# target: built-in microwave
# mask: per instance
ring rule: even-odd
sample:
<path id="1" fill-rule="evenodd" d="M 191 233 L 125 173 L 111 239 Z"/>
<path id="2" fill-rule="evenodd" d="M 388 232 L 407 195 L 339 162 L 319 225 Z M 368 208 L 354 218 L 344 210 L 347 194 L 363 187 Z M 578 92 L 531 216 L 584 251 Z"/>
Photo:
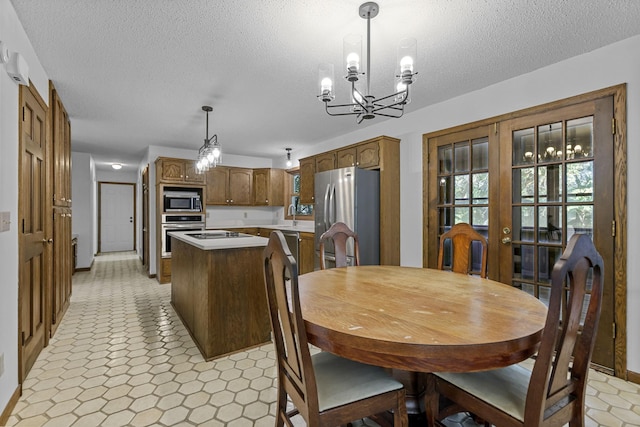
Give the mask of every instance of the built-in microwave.
<path id="1" fill-rule="evenodd" d="M 202 208 L 200 196 L 197 192 L 181 191 L 165 191 L 163 196 L 164 200 L 164 212 L 202 212 Z"/>

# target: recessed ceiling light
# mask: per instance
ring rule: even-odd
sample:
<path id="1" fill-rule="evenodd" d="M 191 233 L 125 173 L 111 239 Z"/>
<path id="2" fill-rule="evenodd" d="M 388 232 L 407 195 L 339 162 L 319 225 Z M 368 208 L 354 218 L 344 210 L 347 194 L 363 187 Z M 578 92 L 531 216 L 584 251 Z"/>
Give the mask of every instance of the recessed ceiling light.
<path id="1" fill-rule="evenodd" d="M 113 169 L 118 170 L 120 170 L 122 168 L 122 164 L 118 163 L 114 163 L 111 165 Z"/>

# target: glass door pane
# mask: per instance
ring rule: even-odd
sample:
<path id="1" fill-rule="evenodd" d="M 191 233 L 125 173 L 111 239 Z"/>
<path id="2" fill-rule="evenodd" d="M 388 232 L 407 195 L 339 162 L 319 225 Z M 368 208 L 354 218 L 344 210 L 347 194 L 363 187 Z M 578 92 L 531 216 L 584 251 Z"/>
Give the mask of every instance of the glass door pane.
<path id="1" fill-rule="evenodd" d="M 489 137 L 483 137 L 460 140 L 439 146 L 437 150 L 438 177 L 438 198 L 437 217 L 438 229 L 437 238 L 457 223 L 468 223 L 488 239 L 489 227 L 490 180 L 489 175 Z M 481 247 L 472 249 L 472 262 L 474 266 L 481 264 Z M 445 246 L 444 266 L 450 265 L 451 255 L 451 247 Z"/>
<path id="2" fill-rule="evenodd" d="M 576 232 L 585 233 L 593 237 L 593 142 L 593 115 L 574 119 L 540 124 L 512 131 L 511 149 L 512 153 L 512 193 L 511 244 L 513 264 L 512 284 L 547 303 L 550 292 L 550 277 L 553 266 L 561 255 L 570 236 Z"/>

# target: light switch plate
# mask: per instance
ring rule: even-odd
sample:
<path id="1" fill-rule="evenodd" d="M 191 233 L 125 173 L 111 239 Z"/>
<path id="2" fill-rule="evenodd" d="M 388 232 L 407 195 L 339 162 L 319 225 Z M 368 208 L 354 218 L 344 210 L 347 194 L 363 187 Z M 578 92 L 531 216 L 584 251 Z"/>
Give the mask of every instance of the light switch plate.
<path id="1" fill-rule="evenodd" d="M 11 221 L 10 220 L 10 214 L 9 210 L 4 212 L 0 212 L 0 232 L 9 231 L 10 229 L 10 225 Z"/>

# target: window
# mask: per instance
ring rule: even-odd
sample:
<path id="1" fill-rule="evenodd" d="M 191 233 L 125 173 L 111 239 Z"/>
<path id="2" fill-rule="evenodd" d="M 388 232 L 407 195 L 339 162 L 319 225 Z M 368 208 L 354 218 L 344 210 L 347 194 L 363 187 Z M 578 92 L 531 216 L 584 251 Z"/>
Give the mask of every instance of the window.
<path id="1" fill-rule="evenodd" d="M 296 170 L 289 173 L 287 200 L 290 201 L 286 204 L 285 219 L 292 219 L 292 209 L 295 210 L 296 217 L 306 216 L 310 218 L 313 214 L 313 205 L 299 204 L 300 182 L 300 174 L 298 170 Z M 289 207 L 293 205 L 293 209 Z"/>

